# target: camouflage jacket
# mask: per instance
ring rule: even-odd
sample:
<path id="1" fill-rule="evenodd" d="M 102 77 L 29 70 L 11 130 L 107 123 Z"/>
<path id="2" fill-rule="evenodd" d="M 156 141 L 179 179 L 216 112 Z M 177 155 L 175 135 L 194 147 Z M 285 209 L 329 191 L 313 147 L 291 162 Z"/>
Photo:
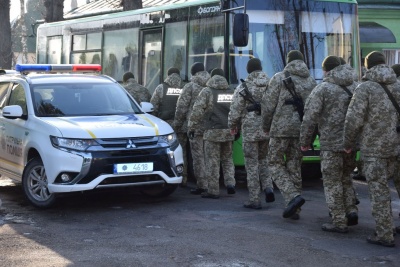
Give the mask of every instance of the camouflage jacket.
<path id="1" fill-rule="evenodd" d="M 225 78 L 219 75 L 215 75 L 207 81 L 206 87 L 202 89 L 197 98 L 193 106 L 193 109 L 188 122 L 188 131 L 194 131 L 200 127 L 202 127 L 205 116 L 213 110 L 213 94 L 211 88 L 219 90 L 227 90 L 229 87 L 228 83 Z M 208 141 L 219 142 L 233 141 L 235 137 L 230 134 L 230 129 L 209 129 L 205 130 L 203 138 Z"/>
<path id="2" fill-rule="evenodd" d="M 178 99 L 176 109 L 175 116 L 173 124 L 173 128 L 178 132 L 187 132 L 187 124 L 193 108 L 194 103 L 201 90 L 205 87 L 207 82 L 210 78 L 210 74 L 206 71 L 197 72 L 192 78 L 191 76 L 191 81 L 183 87 L 182 91 Z M 198 129 L 196 129 L 196 135 L 203 135 L 204 129 L 200 124 Z"/>
<path id="3" fill-rule="evenodd" d="M 301 126 L 300 139 L 301 146 L 306 146 L 311 144 L 315 126 L 318 125 L 319 135 L 321 150 L 338 151 L 343 151 L 343 134 L 345 118 L 349 103 L 356 86 L 354 82 L 354 70 L 345 65 L 341 65 L 328 72 L 322 83 L 315 87 L 306 101 L 303 121 Z M 345 91 L 343 87 L 345 87 L 349 90 L 350 94 Z"/>
<path id="4" fill-rule="evenodd" d="M 358 136 L 360 139 L 360 150 L 363 156 L 368 156 L 385 158 L 397 155 L 396 147 L 398 144 L 398 135 L 396 131 L 396 127 L 399 121 L 399 116 L 394 106 L 380 84 L 385 84 L 394 97 L 398 104 L 400 101 L 400 85 L 393 70 L 388 66 L 384 64 L 380 64 L 367 70 L 363 79 L 364 80 L 356 89 L 347 111 L 344 130 L 344 148 L 350 149 Z"/>
<path id="5" fill-rule="evenodd" d="M 262 109 L 263 130 L 269 132 L 270 137 L 299 138 L 301 122 L 297 111 L 293 105 L 285 104 L 285 100 L 293 100 L 292 96 L 282 81 L 285 79 L 285 71 L 289 72 L 295 86 L 296 93 L 301 96 L 304 104 L 307 98 L 316 84 L 315 80 L 311 77 L 308 69 L 305 63 L 300 60 L 295 60 L 286 65 L 283 71 L 276 74 L 272 77 L 269 83 L 268 89 L 264 95 L 261 105 Z"/>
<path id="6" fill-rule="evenodd" d="M 150 100 L 150 103 L 152 103 L 154 107 L 153 115 L 158 117 L 160 112 L 162 108 L 163 92 L 164 87 L 163 84 L 159 84 L 155 89 L 155 90 Z M 173 73 L 164 80 L 165 83 L 171 87 L 176 88 L 182 88 L 182 83 L 183 83 L 181 78 L 178 74 L 174 73 Z M 166 121 L 171 125 L 173 121 Z"/>
<path id="7" fill-rule="evenodd" d="M 269 135 L 265 134 L 261 126 L 262 121 L 261 114 L 257 114 L 253 111 L 249 112 L 245 109 L 253 104 L 249 101 L 244 99 L 240 93 L 244 88 L 242 83 L 236 89 L 232 101 L 228 118 L 228 124 L 230 129 L 241 129 L 242 140 L 245 142 L 260 141 L 269 139 Z M 255 101 L 261 103 L 262 98 L 268 86 L 269 78 L 266 73 L 259 71 L 254 71 L 248 75 L 245 81 L 247 87 Z"/>
<path id="8" fill-rule="evenodd" d="M 140 104 L 142 102 L 149 102 L 151 97 L 151 95 L 146 87 L 143 86 L 138 83 L 137 82 L 135 79 L 131 78 L 127 80 L 127 81 L 123 86 L 128 92 L 136 101 L 136 102 Z"/>

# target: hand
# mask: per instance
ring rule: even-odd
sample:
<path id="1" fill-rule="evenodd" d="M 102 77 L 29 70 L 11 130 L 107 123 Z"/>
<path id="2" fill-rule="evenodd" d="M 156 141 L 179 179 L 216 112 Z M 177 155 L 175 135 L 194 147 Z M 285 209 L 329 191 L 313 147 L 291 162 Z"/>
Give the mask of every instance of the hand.
<path id="1" fill-rule="evenodd" d="M 352 150 L 351 148 L 347 149 L 346 148 L 344 149 L 345 153 L 349 154 L 353 151 Z"/>
<path id="2" fill-rule="evenodd" d="M 236 135 L 237 133 L 237 128 L 233 128 L 235 129 L 230 129 L 230 134 L 232 135 Z"/>
<path id="3" fill-rule="evenodd" d="M 305 152 L 306 151 L 307 151 L 311 148 L 309 144 L 308 146 L 301 146 L 301 151 Z"/>
<path id="4" fill-rule="evenodd" d="M 189 139 L 193 139 L 195 135 L 195 132 L 193 131 L 188 131 L 187 135 Z"/>

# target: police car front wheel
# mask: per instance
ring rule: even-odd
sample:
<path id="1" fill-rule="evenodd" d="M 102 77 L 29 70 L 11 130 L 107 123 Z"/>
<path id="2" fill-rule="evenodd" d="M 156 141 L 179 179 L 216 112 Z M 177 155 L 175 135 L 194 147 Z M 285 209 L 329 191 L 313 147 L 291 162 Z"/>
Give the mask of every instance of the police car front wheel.
<path id="1" fill-rule="evenodd" d="M 50 193 L 48 189 L 48 185 L 46 171 L 43 164 L 42 160 L 38 158 L 35 158 L 28 163 L 24 172 L 22 179 L 22 185 L 24 194 L 28 201 L 33 205 L 39 208 L 47 208 L 53 205 L 56 199 L 55 195 Z"/>

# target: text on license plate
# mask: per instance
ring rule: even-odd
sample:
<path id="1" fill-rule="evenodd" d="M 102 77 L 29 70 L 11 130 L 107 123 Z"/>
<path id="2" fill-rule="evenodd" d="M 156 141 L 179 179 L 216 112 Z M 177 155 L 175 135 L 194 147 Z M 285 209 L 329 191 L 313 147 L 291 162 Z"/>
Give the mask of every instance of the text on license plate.
<path id="1" fill-rule="evenodd" d="M 153 171 L 153 162 L 146 162 L 142 163 L 130 163 L 114 164 L 114 172 L 115 174 L 130 173 L 136 173 L 149 172 Z"/>

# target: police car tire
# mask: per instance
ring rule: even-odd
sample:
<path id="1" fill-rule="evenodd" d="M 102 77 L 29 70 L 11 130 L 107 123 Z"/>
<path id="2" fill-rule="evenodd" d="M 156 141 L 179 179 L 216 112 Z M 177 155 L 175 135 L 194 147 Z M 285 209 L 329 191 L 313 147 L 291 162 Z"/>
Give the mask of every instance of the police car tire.
<path id="1" fill-rule="evenodd" d="M 142 189 L 141 192 L 144 195 L 157 198 L 166 197 L 170 195 L 177 189 L 178 185 L 179 184 L 167 184 L 161 187 L 154 186 L 147 189 Z"/>
<path id="2" fill-rule="evenodd" d="M 48 208 L 54 205 L 56 198 L 55 194 L 50 194 L 47 187 L 47 183 L 46 172 L 42 160 L 39 158 L 34 158 L 28 162 L 23 174 L 22 181 L 22 186 L 24 194 L 27 199 L 30 203 L 36 207 L 41 208 Z M 44 182 L 44 185 L 40 185 L 36 178 L 38 174 L 39 176 L 40 182 Z M 35 191 L 33 189 L 39 189 Z"/>

